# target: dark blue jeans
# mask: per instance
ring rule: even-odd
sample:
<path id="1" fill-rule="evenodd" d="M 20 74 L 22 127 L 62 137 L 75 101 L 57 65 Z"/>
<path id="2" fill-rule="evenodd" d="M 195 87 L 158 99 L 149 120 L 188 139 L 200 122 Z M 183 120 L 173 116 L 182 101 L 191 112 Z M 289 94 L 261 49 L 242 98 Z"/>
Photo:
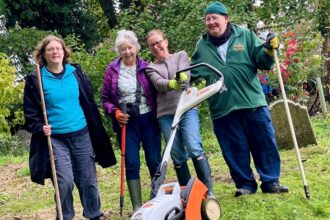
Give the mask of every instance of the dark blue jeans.
<path id="1" fill-rule="evenodd" d="M 151 112 L 132 118 L 130 118 L 126 126 L 126 150 L 125 157 L 126 179 L 129 180 L 136 179 L 140 179 L 140 146 L 141 142 L 145 154 L 145 158 L 150 175 L 150 177 L 153 177 L 161 161 L 161 141 L 160 130 L 156 120 L 153 116 Z M 118 142 L 120 143 L 121 137 L 121 130 L 117 135 Z"/>
<path id="2" fill-rule="evenodd" d="M 193 158 L 199 156 L 204 152 L 200 132 L 200 126 L 198 113 L 198 109 L 191 109 L 184 114 L 180 120 L 179 125 L 173 144 L 171 151 L 171 157 L 175 165 L 180 164 L 187 162 L 188 157 Z M 174 115 L 165 115 L 158 119 L 162 131 L 167 143 L 169 139 L 171 134 L 171 127 L 174 119 Z"/>
<path id="3" fill-rule="evenodd" d="M 70 137 L 51 137 L 53 148 L 57 175 L 63 215 L 63 220 L 70 220 L 74 218 L 75 213 L 73 203 L 73 197 L 72 192 L 74 188 L 74 182 L 78 189 L 82 206 L 83 206 L 83 216 L 87 218 L 93 218 L 101 215 L 100 206 L 101 206 L 100 201 L 97 183 L 96 170 L 94 158 L 94 154 L 88 132 L 81 135 Z"/>
<path id="4" fill-rule="evenodd" d="M 262 190 L 266 190 L 274 184 L 278 183 L 280 174 L 280 158 L 271 119 L 270 113 L 268 107 L 260 107 L 255 109 L 246 109 L 236 110 L 225 116 L 213 121 L 215 134 L 221 147 L 222 153 L 226 162 L 229 167 L 230 173 L 234 181 L 237 188 L 242 188 L 251 190 L 255 192 L 257 189 L 257 184 L 252 170 L 250 166 L 250 154 L 251 154 L 257 171 L 259 174 L 262 182 L 261 187 Z"/>

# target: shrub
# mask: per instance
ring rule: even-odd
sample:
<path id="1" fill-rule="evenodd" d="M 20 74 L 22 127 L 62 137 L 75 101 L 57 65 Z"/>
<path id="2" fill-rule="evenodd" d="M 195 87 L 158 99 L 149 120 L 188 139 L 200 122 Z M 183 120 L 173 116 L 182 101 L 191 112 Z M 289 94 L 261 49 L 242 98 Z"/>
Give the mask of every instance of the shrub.
<path id="1" fill-rule="evenodd" d="M 3 155 L 21 156 L 23 155 L 26 150 L 26 149 L 23 148 L 22 145 L 16 136 L 6 135 L 2 135 L 4 134 L 0 135 L 0 155 L 5 156 Z"/>
<path id="2" fill-rule="evenodd" d="M 9 133 L 10 128 L 22 124 L 24 120 L 23 117 L 22 108 L 21 110 L 22 102 L 23 88 L 24 84 L 16 81 L 16 72 L 15 74 L 16 69 L 11 65 L 9 60 L 6 54 L 0 54 L 0 133 Z"/>

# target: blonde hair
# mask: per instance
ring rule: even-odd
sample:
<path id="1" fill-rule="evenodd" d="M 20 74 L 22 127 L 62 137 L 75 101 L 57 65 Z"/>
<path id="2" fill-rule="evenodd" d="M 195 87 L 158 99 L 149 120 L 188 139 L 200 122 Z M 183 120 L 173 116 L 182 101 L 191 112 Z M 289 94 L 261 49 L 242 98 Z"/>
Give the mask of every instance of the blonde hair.
<path id="1" fill-rule="evenodd" d="M 64 54 L 63 63 L 65 64 L 69 62 L 69 60 L 71 53 L 70 49 L 66 47 L 66 45 L 63 39 L 60 38 L 53 35 L 49 35 L 47 36 L 39 42 L 33 53 L 33 57 L 36 63 L 40 65 L 40 66 L 47 65 L 47 62 L 45 58 L 44 57 L 45 49 L 48 44 L 53 41 L 56 41 L 61 44 Z"/>
<path id="2" fill-rule="evenodd" d="M 155 35 L 159 35 L 162 36 L 163 39 L 167 39 L 167 38 L 163 31 L 162 31 L 158 29 L 153 29 L 149 31 L 146 36 L 146 40 L 148 40 L 151 36 Z"/>

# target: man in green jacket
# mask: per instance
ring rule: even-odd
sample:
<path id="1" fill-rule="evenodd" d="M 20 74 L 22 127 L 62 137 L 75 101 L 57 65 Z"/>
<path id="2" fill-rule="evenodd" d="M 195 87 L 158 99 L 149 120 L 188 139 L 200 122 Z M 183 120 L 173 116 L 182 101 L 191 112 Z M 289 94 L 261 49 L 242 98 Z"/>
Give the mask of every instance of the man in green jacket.
<path id="1" fill-rule="evenodd" d="M 258 186 L 250 165 L 250 154 L 252 155 L 256 169 L 260 176 L 262 193 L 283 193 L 288 192 L 288 188 L 279 184 L 280 170 L 280 158 L 276 142 L 270 114 L 257 74 L 257 69 L 270 70 L 274 63 L 273 55 L 274 49 L 278 48 L 278 39 L 272 34 L 267 37 L 267 50 L 262 41 L 251 31 L 230 23 L 227 9 L 221 2 L 213 2 L 206 7 L 205 14 L 205 25 L 208 31 L 198 41 L 192 58 L 193 64 L 205 62 L 213 66 L 222 72 L 224 76 L 224 82 L 228 91 L 213 96 L 209 100 L 209 107 L 214 127 L 214 132 L 218 140 L 224 157 L 236 186 L 235 197 L 256 193 Z M 191 82 L 204 77 L 208 86 L 218 80 L 215 75 L 201 68 L 191 71 Z"/>

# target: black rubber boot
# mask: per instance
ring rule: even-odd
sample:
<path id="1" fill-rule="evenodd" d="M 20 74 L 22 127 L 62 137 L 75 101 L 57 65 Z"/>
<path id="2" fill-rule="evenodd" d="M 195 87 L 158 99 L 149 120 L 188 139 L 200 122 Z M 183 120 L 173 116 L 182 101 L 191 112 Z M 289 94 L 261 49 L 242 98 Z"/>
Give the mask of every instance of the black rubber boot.
<path id="1" fill-rule="evenodd" d="M 237 189 L 234 195 L 236 197 L 238 197 L 244 195 L 250 195 L 256 193 L 248 189 L 240 188 L 238 189 Z"/>
<path id="2" fill-rule="evenodd" d="M 180 186 L 186 186 L 191 177 L 189 169 L 187 162 L 183 162 L 185 163 L 175 165 L 174 168 L 176 172 L 176 173 Z"/>
<path id="3" fill-rule="evenodd" d="M 262 189 L 262 192 L 265 193 L 271 193 L 276 194 L 283 193 L 287 193 L 289 192 L 289 188 L 286 186 L 280 185 L 279 183 L 275 183 L 266 189 Z"/>
<path id="4" fill-rule="evenodd" d="M 200 181 L 204 183 L 204 185 L 208 188 L 208 192 L 207 193 L 208 197 L 214 197 L 213 189 L 212 187 L 212 183 L 211 170 L 208 162 L 206 157 L 204 153 L 202 153 L 202 154 L 196 157 L 192 158 L 193 163 L 196 171 L 197 176 Z"/>
<path id="5" fill-rule="evenodd" d="M 139 209 L 142 205 L 141 187 L 141 184 L 140 179 L 135 179 L 131 180 L 127 180 L 127 184 L 129 192 L 132 205 L 133 209 L 134 212 Z"/>

